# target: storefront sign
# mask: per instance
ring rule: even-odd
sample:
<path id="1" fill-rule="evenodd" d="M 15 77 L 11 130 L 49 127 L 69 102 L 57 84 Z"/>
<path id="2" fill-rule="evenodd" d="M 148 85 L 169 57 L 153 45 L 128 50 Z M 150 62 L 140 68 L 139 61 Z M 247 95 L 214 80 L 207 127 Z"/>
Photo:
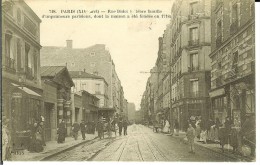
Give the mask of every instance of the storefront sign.
<path id="1" fill-rule="evenodd" d="M 22 93 L 13 93 L 12 96 L 12 98 L 22 98 Z"/>

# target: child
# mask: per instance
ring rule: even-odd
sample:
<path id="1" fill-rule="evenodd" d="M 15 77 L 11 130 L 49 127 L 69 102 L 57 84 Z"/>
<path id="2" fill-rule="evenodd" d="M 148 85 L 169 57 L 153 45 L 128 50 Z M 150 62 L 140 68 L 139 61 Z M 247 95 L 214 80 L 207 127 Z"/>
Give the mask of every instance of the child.
<path id="1" fill-rule="evenodd" d="M 189 153 L 194 153 L 192 154 L 196 153 L 194 151 L 194 143 L 195 133 L 195 129 L 193 128 L 191 124 L 189 124 L 189 128 L 187 130 L 187 134 L 186 135 L 190 146 L 190 150 Z"/>

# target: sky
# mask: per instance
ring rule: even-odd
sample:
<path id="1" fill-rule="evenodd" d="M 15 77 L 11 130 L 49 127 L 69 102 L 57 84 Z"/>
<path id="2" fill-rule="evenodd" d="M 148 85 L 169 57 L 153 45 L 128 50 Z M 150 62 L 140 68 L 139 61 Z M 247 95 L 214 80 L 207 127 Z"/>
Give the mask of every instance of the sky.
<path id="1" fill-rule="evenodd" d="M 104 18 L 88 19 L 70 19 L 58 18 L 54 19 L 44 18 L 41 16 L 60 14 L 61 10 L 86 10 L 90 11 L 95 10 L 133 10 L 160 10 L 165 14 L 170 14 L 171 8 L 173 1 L 171 0 L 160 0 L 155 1 L 147 0 L 127 0 L 123 1 L 115 0 L 113 1 L 89 0 L 24 0 L 40 18 L 42 21 L 40 25 L 40 42 L 42 46 L 66 46 L 66 40 L 69 39 L 73 40 L 73 48 L 85 48 L 97 44 L 105 44 L 109 50 L 116 67 L 116 71 L 123 87 L 124 91 L 124 95 L 128 102 L 132 102 L 136 104 L 136 109 L 139 109 L 142 95 L 145 90 L 146 82 L 150 74 L 148 73 L 139 73 L 142 72 L 149 72 L 155 64 L 157 58 L 158 48 L 158 38 L 162 36 L 167 24 L 170 22 L 170 18 L 126 18 L 108 19 Z M 56 14 L 50 13 L 49 10 L 55 10 Z"/>

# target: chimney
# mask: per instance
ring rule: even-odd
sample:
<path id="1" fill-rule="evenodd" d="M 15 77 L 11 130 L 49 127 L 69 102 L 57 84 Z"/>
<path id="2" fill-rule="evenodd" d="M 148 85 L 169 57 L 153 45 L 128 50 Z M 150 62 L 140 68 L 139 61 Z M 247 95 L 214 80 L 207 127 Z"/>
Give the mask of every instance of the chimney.
<path id="1" fill-rule="evenodd" d="M 84 74 L 86 70 L 84 67 Z"/>
<path id="2" fill-rule="evenodd" d="M 67 46 L 67 48 L 72 49 L 72 45 L 73 41 L 71 40 L 66 40 Z"/>

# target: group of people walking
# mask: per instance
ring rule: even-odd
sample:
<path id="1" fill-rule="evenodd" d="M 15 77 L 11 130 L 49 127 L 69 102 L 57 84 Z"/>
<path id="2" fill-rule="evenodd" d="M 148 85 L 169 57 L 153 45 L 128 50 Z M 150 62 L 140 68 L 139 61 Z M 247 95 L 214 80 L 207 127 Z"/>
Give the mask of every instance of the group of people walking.
<path id="1" fill-rule="evenodd" d="M 104 138 L 104 132 L 107 132 L 107 134 L 109 138 L 112 137 L 112 132 L 114 132 L 116 137 L 117 133 L 117 130 L 119 130 L 119 134 L 121 137 L 122 133 L 122 130 L 124 135 L 128 135 L 127 134 L 128 121 L 125 119 L 123 120 L 121 119 L 120 118 L 118 122 L 117 119 L 113 118 L 108 118 L 105 122 L 103 118 L 104 117 L 100 117 L 96 124 L 95 124 L 94 120 L 93 122 L 89 122 L 85 123 L 82 119 L 82 121 L 79 125 L 76 121 L 72 126 L 72 135 L 76 141 L 78 138 L 78 132 L 81 131 L 82 139 L 83 140 L 85 140 L 86 137 L 85 134 L 88 133 L 94 134 L 96 130 L 98 134 L 98 136 L 100 139 Z M 59 126 L 58 133 L 58 143 L 63 143 L 65 140 L 66 131 L 64 121 L 62 121 Z"/>

